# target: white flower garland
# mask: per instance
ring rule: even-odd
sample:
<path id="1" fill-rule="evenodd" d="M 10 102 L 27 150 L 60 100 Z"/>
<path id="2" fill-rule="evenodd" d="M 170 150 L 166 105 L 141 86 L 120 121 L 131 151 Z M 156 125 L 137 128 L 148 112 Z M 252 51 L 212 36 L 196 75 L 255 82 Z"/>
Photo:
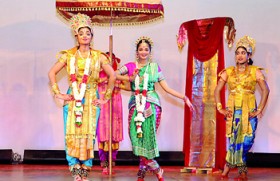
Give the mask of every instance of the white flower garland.
<path id="1" fill-rule="evenodd" d="M 83 111 L 82 100 L 85 94 L 86 88 L 87 78 L 88 80 L 90 66 L 91 60 L 89 57 L 90 55 L 90 50 L 86 59 L 84 71 L 84 75 L 83 75 L 81 84 L 80 85 L 80 92 L 78 89 L 77 79 L 76 74 L 76 70 L 75 61 L 76 63 L 75 55 L 70 58 L 70 74 L 72 85 L 73 92 L 74 98 L 76 101 L 74 110 L 75 112 L 76 120 L 75 122 L 77 126 L 81 126 L 82 124 L 82 115 Z M 81 58 L 83 57 L 80 54 L 80 52 L 78 49 L 78 52 Z"/>
<path id="2" fill-rule="evenodd" d="M 138 137 L 142 137 L 143 132 L 142 129 L 142 124 L 145 120 L 144 115 L 144 111 L 146 103 L 147 97 L 147 91 L 149 76 L 146 72 L 148 68 L 147 66 L 145 72 L 143 76 L 144 81 L 142 93 L 140 93 L 140 86 L 139 88 L 140 78 L 138 74 L 135 78 L 135 86 L 136 90 L 135 92 L 136 106 L 137 114 L 134 120 L 136 122 L 137 136 Z"/>

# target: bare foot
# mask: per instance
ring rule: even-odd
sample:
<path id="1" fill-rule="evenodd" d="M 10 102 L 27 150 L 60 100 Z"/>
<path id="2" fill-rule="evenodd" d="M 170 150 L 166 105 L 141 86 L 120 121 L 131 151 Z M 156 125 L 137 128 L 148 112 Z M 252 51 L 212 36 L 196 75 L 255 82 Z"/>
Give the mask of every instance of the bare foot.
<path id="1" fill-rule="evenodd" d="M 79 175 L 75 175 L 77 176 L 74 176 L 74 181 L 82 181 L 82 179 Z"/>
<path id="2" fill-rule="evenodd" d="M 164 170 L 163 172 L 163 169 L 159 168 L 161 169 L 157 172 L 159 173 L 156 173 L 156 175 L 158 179 L 158 181 L 164 181 L 163 174 Z"/>
<path id="3" fill-rule="evenodd" d="M 243 181 L 244 181 L 248 180 L 247 175 L 246 173 L 243 173 L 238 176 L 239 177 L 234 178 L 234 180 Z"/>
<path id="4" fill-rule="evenodd" d="M 90 180 L 86 177 L 83 177 L 81 181 L 88 181 Z"/>
<path id="5" fill-rule="evenodd" d="M 107 175 L 109 174 L 109 170 L 108 167 L 104 167 L 102 171 L 102 174 Z"/>
<path id="6" fill-rule="evenodd" d="M 227 179 L 228 177 L 229 171 L 230 173 L 230 169 L 225 163 L 224 169 L 221 176 L 221 179 Z"/>

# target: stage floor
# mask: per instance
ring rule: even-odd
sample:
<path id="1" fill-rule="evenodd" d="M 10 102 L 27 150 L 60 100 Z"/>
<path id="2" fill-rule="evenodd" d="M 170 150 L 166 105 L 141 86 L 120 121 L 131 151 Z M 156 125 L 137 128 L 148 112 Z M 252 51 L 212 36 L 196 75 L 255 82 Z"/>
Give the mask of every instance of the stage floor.
<path id="1" fill-rule="evenodd" d="M 37 165 L 23 164 L 13 165 L 5 164 L 0 166 L 0 181 L 65 181 L 71 181 L 72 179 L 69 173 L 67 165 Z M 101 174 L 101 168 L 98 166 L 94 166 L 89 178 L 92 181 L 136 181 L 136 175 L 138 170 L 137 166 L 117 166 L 112 169 L 115 173 L 110 176 Z M 212 174 L 203 174 L 181 173 L 182 166 L 163 166 L 164 172 L 165 181 L 211 181 L 220 180 L 220 177 L 218 173 Z M 280 168 L 249 168 L 248 180 L 259 181 L 280 181 Z M 147 176 L 145 177 L 145 181 L 157 181 L 156 177 L 151 173 L 147 173 Z M 237 170 L 233 170 L 230 174 L 228 180 L 233 180 L 237 175 Z"/>

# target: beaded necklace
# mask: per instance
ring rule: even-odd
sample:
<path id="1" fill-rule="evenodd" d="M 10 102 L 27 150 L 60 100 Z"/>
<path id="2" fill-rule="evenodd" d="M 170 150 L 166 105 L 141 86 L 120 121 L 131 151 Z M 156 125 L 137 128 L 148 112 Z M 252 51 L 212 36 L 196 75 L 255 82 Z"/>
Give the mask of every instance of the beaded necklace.
<path id="1" fill-rule="evenodd" d="M 145 69 L 145 71 L 143 75 L 143 88 L 141 94 L 140 91 L 140 78 L 139 74 L 136 75 L 135 80 L 135 92 L 136 106 L 137 114 L 134 120 L 136 122 L 137 136 L 139 138 L 141 138 L 143 133 L 142 128 L 142 124 L 145 120 L 144 115 L 144 111 L 146 103 L 147 97 L 147 89 L 148 85 L 149 75 L 147 72 L 149 65 L 147 65 Z M 138 64 L 136 61 L 136 65 L 138 69 Z"/>

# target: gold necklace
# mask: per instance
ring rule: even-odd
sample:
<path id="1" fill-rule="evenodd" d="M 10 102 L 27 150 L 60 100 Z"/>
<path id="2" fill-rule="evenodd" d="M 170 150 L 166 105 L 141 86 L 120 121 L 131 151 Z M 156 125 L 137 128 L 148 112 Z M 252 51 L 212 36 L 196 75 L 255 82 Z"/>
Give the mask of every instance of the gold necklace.
<path id="1" fill-rule="evenodd" d="M 84 61 L 85 59 L 82 55 L 79 49 L 78 48 L 78 53 L 81 59 L 82 58 Z M 87 58 L 89 58 L 90 54 L 90 49 L 88 52 Z"/>
<path id="2" fill-rule="evenodd" d="M 148 63 L 148 61 L 144 60 L 143 59 L 144 63 L 140 63 L 139 61 L 141 60 L 137 60 L 136 63 L 138 68 L 140 68 L 145 67 Z"/>
<path id="3" fill-rule="evenodd" d="M 238 66 L 237 69 L 235 72 L 236 82 L 238 84 L 239 84 L 245 79 L 249 76 L 249 67 L 244 65 L 245 66 L 240 67 L 242 68 L 240 70 Z"/>
<path id="4" fill-rule="evenodd" d="M 147 65 L 148 63 L 147 61 L 146 63 L 142 64 L 137 61 L 136 62 L 136 67 L 137 69 L 141 69 Z M 144 75 L 141 76 L 139 76 L 139 80 L 141 84 L 142 83 L 144 79 L 144 76 L 143 78 Z M 147 68 L 146 66 L 145 73 L 147 69 Z"/>
<path id="5" fill-rule="evenodd" d="M 238 68 L 239 73 L 240 72 L 244 72 L 246 70 L 246 66 L 244 65 L 239 65 Z"/>

